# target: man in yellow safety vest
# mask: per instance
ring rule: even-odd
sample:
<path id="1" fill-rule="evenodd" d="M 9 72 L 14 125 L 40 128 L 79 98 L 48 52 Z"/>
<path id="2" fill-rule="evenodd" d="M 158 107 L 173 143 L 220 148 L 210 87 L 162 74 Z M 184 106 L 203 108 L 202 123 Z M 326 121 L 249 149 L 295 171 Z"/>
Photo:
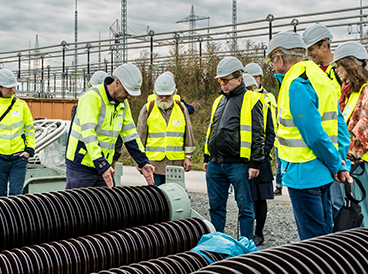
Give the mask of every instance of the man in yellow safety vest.
<path id="1" fill-rule="evenodd" d="M 154 177 L 155 185 L 160 185 L 165 183 L 165 167 L 169 165 L 178 166 L 183 166 L 185 171 L 190 171 L 191 167 L 191 155 L 195 149 L 194 142 L 194 138 L 188 111 L 186 107 L 180 102 L 180 97 L 175 96 L 176 86 L 173 77 L 166 73 L 164 73 L 157 78 L 154 85 L 154 94 L 155 98 L 148 101 L 145 106 L 141 109 L 138 120 L 137 131 L 145 148 L 145 152 L 152 165 L 155 167 Z"/>
<path id="2" fill-rule="evenodd" d="M 329 79 L 336 93 L 337 99 L 339 100 L 341 93 L 341 88 L 342 84 L 341 80 L 336 72 L 336 67 L 330 64 L 333 60 L 333 55 L 330 48 L 330 44 L 332 40 L 333 36 L 332 34 L 326 26 L 317 23 L 308 27 L 304 32 L 302 36 L 307 48 L 307 55 L 325 72 Z M 343 204 L 344 200 L 341 188 L 340 183 L 335 181 L 331 185 L 330 189 L 331 193 L 331 201 L 332 205 L 333 219 L 335 219 L 339 210 Z"/>
<path id="3" fill-rule="evenodd" d="M 95 186 L 104 186 L 113 187 L 114 183 L 113 176 L 115 172 L 111 165 L 113 160 L 115 144 L 119 134 L 128 151 L 141 169 L 144 176 L 148 184 L 153 184 L 153 175 L 154 167 L 150 164 L 148 159 L 143 151 L 143 147 L 136 130 L 127 98 L 140 95 L 140 89 L 142 82 L 142 76 L 138 68 L 134 64 L 127 63 L 118 67 L 113 73 L 114 78 L 110 77 L 105 78 L 102 84 L 91 88 L 79 98 L 77 112 L 73 122 L 66 155 L 67 171 L 66 189 Z"/>
<path id="4" fill-rule="evenodd" d="M 216 77 L 221 86 L 220 96 L 214 102 L 206 138 L 203 167 L 206 172 L 207 190 L 209 201 L 211 221 L 215 227 L 216 231 L 224 232 L 226 217 L 226 204 L 228 197 L 228 191 L 230 184 L 234 187 L 235 196 L 239 209 L 239 219 L 241 235 L 253 240 L 254 217 L 252 192 L 253 188 L 253 178 L 258 176 L 260 166 L 264 158 L 264 131 L 263 104 L 259 95 L 253 92 L 246 90 L 242 75 L 244 68 L 240 60 L 234 57 L 226 57 L 218 63 Z"/>

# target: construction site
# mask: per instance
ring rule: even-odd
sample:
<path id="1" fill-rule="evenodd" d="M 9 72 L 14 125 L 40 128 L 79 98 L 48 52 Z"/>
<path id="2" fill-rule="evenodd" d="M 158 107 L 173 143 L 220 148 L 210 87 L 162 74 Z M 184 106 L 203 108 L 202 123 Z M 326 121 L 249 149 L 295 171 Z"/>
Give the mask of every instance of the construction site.
<path id="1" fill-rule="evenodd" d="M 301 34 L 312 24 L 319 23 L 329 28 L 334 35 L 331 45 L 332 51 L 347 41 L 357 41 L 367 47 L 368 42 L 366 5 L 348 8 L 289 15 L 267 14 L 257 20 L 238 22 L 237 0 L 230 1 L 232 13 L 231 23 L 223 25 L 210 24 L 211 16 L 196 15 L 195 4 L 188 7 L 189 16 L 179 19 L 174 23 L 190 25 L 185 30 L 158 32 L 148 26 L 143 34 L 131 34 L 128 30 L 128 0 L 121 0 L 120 17 L 107 26 L 110 38 L 86 41 L 79 41 L 77 0 L 75 2 L 74 41 L 61 40 L 59 44 L 48 45 L 36 34 L 33 47 L 0 53 L 0 69 L 7 68 L 13 72 L 19 84 L 15 89 L 16 97 L 26 102 L 33 116 L 35 131 L 35 156 L 29 159 L 23 195 L 0 198 L 0 273 L 79 273 L 125 273 L 154 274 L 183 273 L 301 273 L 368 273 L 368 229 L 362 227 L 261 250 L 244 237 L 223 242 L 221 252 L 213 245 L 198 245 L 202 239 L 216 231 L 208 216 L 196 211 L 190 201 L 190 191 L 202 192 L 196 184 L 187 182 L 183 167 L 166 166 L 166 183 L 158 187 L 144 184 L 143 178 L 134 167 L 135 163 L 125 150 L 115 166 L 114 187 L 93 187 L 65 190 L 66 182 L 65 154 L 73 109 L 81 95 L 88 90 L 88 82 L 96 71 L 104 71 L 109 75 L 122 64 L 131 63 L 138 67 L 143 76 L 142 95 L 130 100 L 134 121 L 152 91 L 156 78 L 166 70 L 174 74 L 178 93 L 196 107 L 196 117 L 191 118 L 197 148 L 193 154 L 193 169 L 202 170 L 204 145 L 213 99 L 218 96 L 218 82 L 215 78 L 218 61 L 227 56 L 237 57 L 244 65 L 253 61 L 265 69 L 264 86 L 277 97 L 278 85 L 268 64 L 264 63 L 268 43 L 276 33 L 288 30 Z M 124 185 L 123 163 L 131 166 L 132 175 Z M 285 195 L 276 201 L 290 206 L 290 200 Z M 207 27 L 197 28 L 196 21 L 207 22 Z M 201 184 L 205 177 L 201 171 Z"/>

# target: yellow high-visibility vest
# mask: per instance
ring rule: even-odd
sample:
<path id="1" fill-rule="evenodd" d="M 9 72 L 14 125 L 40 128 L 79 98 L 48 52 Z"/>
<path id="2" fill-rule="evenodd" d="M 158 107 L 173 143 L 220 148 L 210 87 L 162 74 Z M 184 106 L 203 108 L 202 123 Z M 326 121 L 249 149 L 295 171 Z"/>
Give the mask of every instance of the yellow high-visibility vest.
<path id="1" fill-rule="evenodd" d="M 124 143 L 129 141 L 136 140 L 141 151 L 143 151 L 143 146 L 137 133 L 135 124 L 131 115 L 130 107 L 127 100 L 117 106 L 113 105 L 109 101 L 103 84 L 90 89 L 79 98 L 78 107 L 73 123 L 66 155 L 67 159 L 92 168 L 96 168 L 93 161 L 103 157 L 111 164 L 113 159 L 116 140 L 120 134 Z M 81 146 L 79 141 L 83 142 L 86 147 Z"/>
<path id="2" fill-rule="evenodd" d="M 277 128 L 276 121 L 276 113 L 277 103 L 275 97 L 272 93 L 268 92 L 266 93 L 262 93 L 263 89 L 262 87 L 254 91 L 257 93 L 265 95 L 264 96 L 264 106 L 265 104 L 264 111 L 264 115 L 265 127 L 266 129 L 268 108 L 270 108 L 271 112 L 272 121 L 273 121 L 274 130 L 276 133 Z"/>
<path id="3" fill-rule="evenodd" d="M 35 129 L 33 124 L 33 120 L 31 112 L 26 102 L 18 98 L 17 98 L 12 108 L 6 116 L 2 119 L 0 126 L 0 154 L 7 155 L 11 155 L 18 152 L 23 152 L 25 149 L 27 147 L 35 149 Z M 0 116 L 7 110 L 11 103 L 15 95 L 10 98 L 0 98 Z"/>
<path id="4" fill-rule="evenodd" d="M 179 106 L 180 102 L 176 100 L 173 107 L 168 124 L 167 124 L 156 103 L 154 103 L 152 111 L 149 111 L 150 103 L 146 103 L 147 111 L 150 114 L 147 120 L 147 124 L 148 130 L 146 146 L 145 148 L 146 154 L 149 160 L 160 161 L 166 157 L 170 160 L 185 160 L 184 139 L 186 124 L 185 118 L 182 109 L 183 106 Z"/>
<path id="5" fill-rule="evenodd" d="M 252 134 L 252 110 L 255 105 L 258 101 L 262 101 L 261 94 L 256 93 L 252 92 L 246 92 L 243 98 L 242 107 L 240 113 L 240 157 L 244 158 L 249 162 L 251 154 Z M 205 153 L 211 156 L 209 149 L 208 141 L 210 136 L 215 113 L 220 102 L 224 95 L 220 95 L 214 102 L 213 104 L 209 127 L 207 133 L 205 145 Z"/>
<path id="6" fill-rule="evenodd" d="M 348 101 L 344 109 L 343 114 L 345 122 L 348 123 L 349 120 L 352 114 L 352 113 L 356 106 L 359 98 L 364 87 L 367 86 L 368 86 L 368 83 L 366 83 L 360 88 L 359 92 L 352 92 L 348 99 Z M 368 152 L 366 152 L 361 158 L 367 162 L 368 162 Z"/>
<path id="7" fill-rule="evenodd" d="M 338 101 L 341 95 L 341 88 L 340 84 L 337 80 L 335 71 L 333 70 L 333 66 L 329 65 L 326 70 L 325 73 L 328 77 L 329 78 L 336 93 L 336 94 Z"/>
<path id="8" fill-rule="evenodd" d="M 294 163 L 298 163 L 307 162 L 316 158 L 316 156 L 303 140 L 301 135 L 294 123 L 290 109 L 289 90 L 291 83 L 305 72 L 309 80 L 319 99 L 319 103 L 318 110 L 321 116 L 322 126 L 337 149 L 338 145 L 337 141 L 338 129 L 338 105 L 334 90 L 329 80 L 320 68 L 312 61 L 302 61 L 293 65 L 284 77 L 280 90 L 278 99 L 279 113 L 278 119 L 279 127 L 277 131 L 278 145 L 278 151 L 280 159 Z"/>

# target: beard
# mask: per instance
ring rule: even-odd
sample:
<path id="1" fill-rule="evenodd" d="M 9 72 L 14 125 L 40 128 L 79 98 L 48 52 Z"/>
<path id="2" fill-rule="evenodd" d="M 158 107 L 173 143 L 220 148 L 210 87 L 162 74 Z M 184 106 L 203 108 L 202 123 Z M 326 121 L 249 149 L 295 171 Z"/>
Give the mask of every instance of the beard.
<path id="1" fill-rule="evenodd" d="M 164 99 L 160 100 L 156 99 L 156 103 L 159 108 L 163 110 L 166 110 L 172 106 L 173 102 L 172 98 L 171 100 L 166 100 Z"/>

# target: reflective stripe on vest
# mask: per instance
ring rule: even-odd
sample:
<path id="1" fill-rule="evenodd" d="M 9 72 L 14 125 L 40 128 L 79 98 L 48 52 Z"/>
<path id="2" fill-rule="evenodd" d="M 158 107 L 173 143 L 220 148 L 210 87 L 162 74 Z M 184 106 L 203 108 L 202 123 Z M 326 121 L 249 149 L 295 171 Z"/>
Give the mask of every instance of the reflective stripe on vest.
<path id="1" fill-rule="evenodd" d="M 166 157 L 170 160 L 184 160 L 185 156 L 184 145 L 184 139 L 186 124 L 184 115 L 180 106 L 174 100 L 174 105 L 170 117 L 168 124 L 167 124 L 155 102 L 152 111 L 147 120 L 147 124 L 148 130 L 146 146 L 146 155 L 149 160 L 160 161 Z M 147 110 L 150 104 L 146 103 Z"/>
<path id="2" fill-rule="evenodd" d="M 364 83 L 366 84 L 363 84 L 359 91 L 360 92 L 352 92 L 348 99 L 348 101 L 343 111 L 343 114 L 345 122 L 348 123 L 349 120 L 352 114 L 352 113 L 356 106 L 362 91 L 365 86 L 368 86 L 368 83 Z M 368 162 L 368 152 L 366 152 L 361 158 L 367 162 Z"/>
<path id="3" fill-rule="evenodd" d="M 68 159 L 74 162 L 77 156 L 81 164 L 90 167 L 95 167 L 93 161 L 104 156 L 107 161 L 111 163 L 113 158 L 115 145 L 117 138 L 121 132 L 121 130 L 124 126 L 125 115 L 130 115 L 130 111 L 127 102 L 125 101 L 117 106 L 110 104 L 107 97 L 104 85 L 100 85 L 92 88 L 87 92 L 81 96 L 79 100 L 89 100 L 89 98 L 95 98 L 91 100 L 93 102 L 98 98 L 99 105 L 94 106 L 95 108 L 99 108 L 98 117 L 95 117 L 95 112 L 83 110 L 78 106 L 76 115 L 74 119 L 69 141 L 67 153 L 67 159 Z M 77 151 L 79 141 L 83 142 L 88 150 L 80 149 Z M 84 119 L 84 124 L 81 125 L 80 118 L 82 114 Z"/>
<path id="4" fill-rule="evenodd" d="M 14 103 L 10 111 L 3 118 L 0 125 L 0 154 L 5 155 L 11 155 L 15 153 L 22 152 L 27 148 L 31 148 L 35 149 L 35 129 L 33 125 L 33 120 L 32 115 L 29 108 L 24 100 L 17 98 Z M 6 111 L 11 104 L 15 95 L 14 95 L 9 98 L 0 98 L 1 103 L 0 106 L 0 116 Z M 5 184 L 7 182 L 2 182 Z"/>
<path id="5" fill-rule="evenodd" d="M 329 80 L 320 68 L 312 61 L 302 61 L 293 65 L 290 70 L 286 73 L 281 86 L 278 99 L 279 111 L 278 121 L 279 123 L 279 127 L 277 131 L 279 157 L 286 161 L 296 163 L 307 162 L 316 158 L 315 154 L 313 152 L 304 141 L 299 131 L 295 125 L 290 111 L 289 90 L 291 83 L 305 72 L 310 82 L 318 97 L 319 104 L 318 109 L 321 116 L 321 124 L 336 148 L 338 147 L 337 140 L 338 128 L 337 123 L 338 119 L 337 98 Z"/>
<path id="6" fill-rule="evenodd" d="M 245 92 L 243 99 L 242 106 L 240 113 L 240 157 L 244 158 L 249 161 L 251 155 L 252 133 L 252 110 L 254 106 L 257 102 L 261 100 L 261 94 L 256 93 L 252 92 Z M 214 101 L 211 114 L 210 123 L 207 133 L 205 145 L 205 154 L 211 155 L 209 150 L 209 146 L 208 144 L 215 113 L 222 98 L 223 98 L 223 94 Z"/>

